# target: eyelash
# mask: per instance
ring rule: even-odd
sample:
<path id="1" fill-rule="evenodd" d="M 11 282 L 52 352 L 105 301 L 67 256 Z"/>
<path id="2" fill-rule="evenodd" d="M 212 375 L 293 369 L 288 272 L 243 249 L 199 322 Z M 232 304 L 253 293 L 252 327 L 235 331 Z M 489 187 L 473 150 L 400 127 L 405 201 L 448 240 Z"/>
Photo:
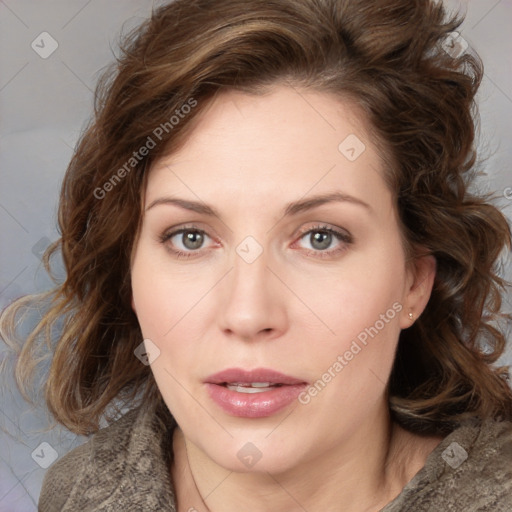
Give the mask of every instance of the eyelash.
<path id="1" fill-rule="evenodd" d="M 315 232 L 320 232 L 332 234 L 343 246 L 334 249 L 321 251 L 322 250 L 306 250 L 308 254 L 312 254 L 315 257 L 324 258 L 328 258 L 345 251 L 349 245 L 353 243 L 353 237 L 347 232 L 342 232 L 325 225 L 317 225 L 304 230 L 300 232 L 297 241 L 301 240 L 308 234 Z M 208 234 L 203 230 L 191 225 L 169 232 L 165 232 L 158 237 L 160 243 L 165 244 L 172 238 L 177 235 L 187 232 L 194 232 L 210 238 Z M 168 247 L 168 250 L 172 253 L 179 259 L 186 259 L 197 256 L 200 250 L 192 250 L 186 252 Z"/>
<path id="2" fill-rule="evenodd" d="M 182 234 L 186 232 L 194 232 L 199 233 L 204 236 L 208 236 L 206 232 L 192 225 L 190 226 L 186 226 L 174 231 L 169 232 L 165 232 L 159 236 L 159 240 L 162 244 L 166 244 L 170 239 L 177 235 Z M 186 259 L 197 256 L 197 254 L 201 250 L 193 251 L 188 251 L 186 252 L 168 247 L 168 250 L 172 253 L 179 259 Z"/>
<path id="3" fill-rule="evenodd" d="M 343 252 L 347 249 L 349 245 L 353 243 L 353 237 L 347 232 L 340 231 L 325 225 L 317 225 L 303 230 L 299 234 L 298 241 L 302 240 L 307 234 L 318 232 L 328 233 L 334 236 L 340 244 L 340 247 L 333 249 L 321 251 L 322 250 L 306 250 L 308 254 L 321 258 L 330 258 Z M 294 242 L 294 245 L 298 242 Z"/>

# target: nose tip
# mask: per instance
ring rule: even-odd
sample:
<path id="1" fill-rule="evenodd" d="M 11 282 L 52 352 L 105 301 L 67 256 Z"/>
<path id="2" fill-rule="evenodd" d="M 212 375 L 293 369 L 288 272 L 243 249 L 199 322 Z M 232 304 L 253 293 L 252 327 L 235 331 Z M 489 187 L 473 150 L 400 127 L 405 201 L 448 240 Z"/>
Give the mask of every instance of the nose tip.
<path id="1" fill-rule="evenodd" d="M 243 256 L 237 257 L 233 270 L 227 277 L 221 302 L 219 306 L 219 316 L 220 328 L 226 335 L 235 336 L 247 341 L 257 338 L 267 338 L 277 336 L 286 329 L 287 321 L 285 299 L 278 288 L 279 284 L 266 265 L 265 259 L 260 254 L 249 264 Z M 253 258 L 257 251 L 257 247 L 252 240 L 246 240 L 248 250 L 244 255 L 250 254 Z"/>

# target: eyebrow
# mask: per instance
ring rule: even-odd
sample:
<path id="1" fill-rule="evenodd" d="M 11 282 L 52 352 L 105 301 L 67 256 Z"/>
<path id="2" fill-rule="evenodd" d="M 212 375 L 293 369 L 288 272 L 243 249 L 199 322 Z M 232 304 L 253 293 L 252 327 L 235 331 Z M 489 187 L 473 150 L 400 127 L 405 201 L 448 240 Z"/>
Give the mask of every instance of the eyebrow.
<path id="1" fill-rule="evenodd" d="M 362 200 L 350 195 L 339 192 L 332 193 L 314 196 L 294 202 L 290 203 L 285 207 L 283 217 L 292 216 L 315 208 L 331 202 L 346 202 L 361 206 L 370 211 L 372 210 L 371 206 Z M 190 211 L 209 216 L 214 216 L 220 218 L 220 214 L 212 207 L 202 202 L 170 197 L 163 197 L 153 201 L 146 209 L 145 212 L 157 205 L 174 205 Z"/>
<path id="2" fill-rule="evenodd" d="M 187 210 L 193 211 L 197 213 L 206 215 L 219 217 L 218 212 L 213 208 L 202 202 L 186 200 L 177 198 L 168 197 L 165 197 L 154 200 L 145 210 L 146 212 L 155 206 L 168 204 L 169 205 L 175 205 Z"/>
<path id="3" fill-rule="evenodd" d="M 372 210 L 371 206 L 362 200 L 347 194 L 339 192 L 334 192 L 334 193 L 319 195 L 311 197 L 288 204 L 284 211 L 284 216 L 291 216 L 317 207 L 332 202 L 346 202 L 361 206 L 370 211 Z"/>

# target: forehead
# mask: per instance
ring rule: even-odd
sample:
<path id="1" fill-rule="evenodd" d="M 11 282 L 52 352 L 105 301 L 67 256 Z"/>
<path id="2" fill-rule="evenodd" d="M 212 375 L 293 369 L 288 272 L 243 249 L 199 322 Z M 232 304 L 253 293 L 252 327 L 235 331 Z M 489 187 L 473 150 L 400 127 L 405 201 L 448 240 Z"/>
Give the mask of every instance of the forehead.
<path id="1" fill-rule="evenodd" d="M 371 137 L 368 122 L 361 108 L 350 102 L 325 93 L 308 91 L 286 86 L 276 86 L 263 94 L 255 95 L 234 91 L 227 91 L 220 94 L 201 112 L 187 141 L 178 151 L 155 162 L 150 172 L 146 194 L 146 204 L 165 191 L 207 200 L 226 199 L 230 192 L 239 195 L 244 191 L 257 202 L 263 198 L 271 199 L 294 200 L 310 191 L 317 193 L 340 189 L 349 194 L 362 194 L 368 198 L 379 194 L 386 185 L 383 179 L 383 160 Z"/>

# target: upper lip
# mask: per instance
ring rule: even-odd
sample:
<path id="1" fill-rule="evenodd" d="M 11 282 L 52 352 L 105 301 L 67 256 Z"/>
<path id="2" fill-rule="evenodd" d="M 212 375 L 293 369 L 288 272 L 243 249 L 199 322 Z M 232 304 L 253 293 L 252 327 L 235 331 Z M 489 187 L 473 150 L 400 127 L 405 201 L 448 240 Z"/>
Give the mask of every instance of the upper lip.
<path id="1" fill-rule="evenodd" d="M 246 370 L 239 368 L 229 368 L 211 375 L 205 379 L 205 383 L 215 384 L 238 383 L 250 383 L 263 382 L 273 384 L 294 385 L 307 383 L 305 381 L 282 373 L 275 370 L 264 368 L 259 368 L 250 370 Z"/>

